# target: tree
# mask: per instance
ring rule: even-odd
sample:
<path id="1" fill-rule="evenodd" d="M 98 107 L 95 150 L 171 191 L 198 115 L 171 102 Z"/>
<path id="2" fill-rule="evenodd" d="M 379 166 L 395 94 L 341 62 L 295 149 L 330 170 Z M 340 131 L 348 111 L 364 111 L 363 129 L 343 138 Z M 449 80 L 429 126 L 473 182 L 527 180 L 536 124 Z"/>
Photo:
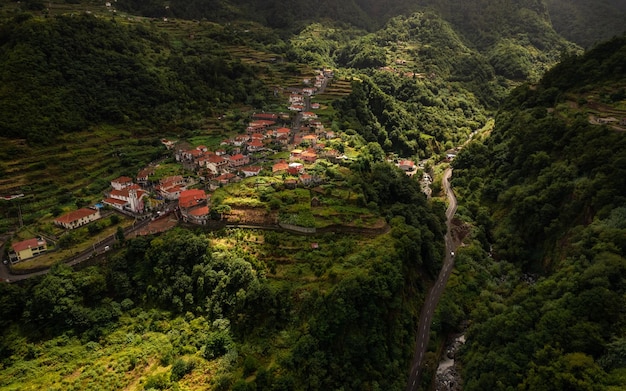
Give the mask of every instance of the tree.
<path id="1" fill-rule="evenodd" d="M 120 243 L 120 244 L 124 245 L 125 241 L 125 234 L 124 229 L 120 226 L 119 225 L 116 231 L 115 237 Z"/>

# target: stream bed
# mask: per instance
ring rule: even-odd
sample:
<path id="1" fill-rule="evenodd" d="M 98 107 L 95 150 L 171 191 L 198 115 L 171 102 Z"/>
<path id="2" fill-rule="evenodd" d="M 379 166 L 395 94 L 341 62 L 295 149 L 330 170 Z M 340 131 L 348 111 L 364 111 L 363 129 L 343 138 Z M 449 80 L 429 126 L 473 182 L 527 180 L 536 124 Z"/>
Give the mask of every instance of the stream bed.
<path id="1" fill-rule="evenodd" d="M 462 334 L 454 336 L 451 340 L 447 342 L 443 356 L 440 361 L 437 370 L 434 389 L 437 391 L 462 391 L 462 380 L 457 367 L 455 364 L 455 357 L 459 349 L 465 342 L 465 336 Z"/>

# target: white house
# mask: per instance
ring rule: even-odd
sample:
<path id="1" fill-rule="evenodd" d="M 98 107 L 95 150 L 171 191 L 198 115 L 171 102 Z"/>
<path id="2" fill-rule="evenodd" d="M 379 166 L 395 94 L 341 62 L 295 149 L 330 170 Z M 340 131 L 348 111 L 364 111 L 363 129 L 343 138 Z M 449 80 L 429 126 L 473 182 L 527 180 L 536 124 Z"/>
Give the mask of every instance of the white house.
<path id="1" fill-rule="evenodd" d="M 65 214 L 54 219 L 54 223 L 57 225 L 67 229 L 73 229 L 89 223 L 98 219 L 101 217 L 99 209 L 82 208 Z"/>

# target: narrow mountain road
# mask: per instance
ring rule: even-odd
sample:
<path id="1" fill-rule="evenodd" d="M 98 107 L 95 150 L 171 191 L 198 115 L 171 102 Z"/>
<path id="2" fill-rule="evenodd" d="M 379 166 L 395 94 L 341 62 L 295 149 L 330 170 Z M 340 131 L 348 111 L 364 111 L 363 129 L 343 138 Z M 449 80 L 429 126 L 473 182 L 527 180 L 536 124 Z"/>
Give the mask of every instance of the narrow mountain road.
<path id="1" fill-rule="evenodd" d="M 107 252 L 109 247 L 113 245 L 117 240 L 114 234 L 103 239 L 96 244 L 65 260 L 64 263 L 70 266 L 74 266 L 80 263 L 90 259 L 95 255 L 97 256 L 102 255 Z M 50 271 L 50 268 L 36 271 L 28 272 L 21 274 L 12 274 L 8 266 L 4 264 L 0 266 L 0 276 L 2 282 L 11 283 L 22 281 L 34 277 L 46 274 Z M 133 232 L 139 230 L 149 224 L 150 219 L 146 219 L 126 229 L 125 234 L 127 236 Z"/>
<path id="2" fill-rule="evenodd" d="M 450 178 L 452 174 L 452 169 L 450 168 L 445 171 L 443 179 L 443 184 L 449 203 L 446 213 L 447 221 L 447 232 L 445 236 L 445 240 L 446 250 L 443 265 L 436 282 L 431 288 L 428 293 L 421 312 L 418 324 L 418 331 L 414 353 L 414 357 L 412 361 L 408 383 L 406 389 L 408 391 L 414 391 L 418 389 L 420 376 L 422 372 L 421 368 L 424 356 L 428 345 L 430 329 L 434 312 L 443 292 L 454 265 L 454 252 L 457 246 L 452 239 L 451 230 L 451 223 L 457 208 L 457 201 L 450 185 Z"/>

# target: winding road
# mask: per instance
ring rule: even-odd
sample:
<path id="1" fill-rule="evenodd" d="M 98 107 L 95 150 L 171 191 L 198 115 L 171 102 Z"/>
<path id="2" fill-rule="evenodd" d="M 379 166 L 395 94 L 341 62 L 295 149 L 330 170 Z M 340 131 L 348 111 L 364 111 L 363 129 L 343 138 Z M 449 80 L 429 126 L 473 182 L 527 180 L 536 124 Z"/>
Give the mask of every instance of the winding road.
<path id="1" fill-rule="evenodd" d="M 436 282 L 430 289 L 428 293 L 420 314 L 413 361 L 412 362 L 406 391 L 414 391 L 418 389 L 420 376 L 422 372 L 421 368 L 424 356 L 428 345 L 430 329 L 434 312 L 437 305 L 443 292 L 454 265 L 454 256 L 452 255 L 457 246 L 454 242 L 451 235 L 451 221 L 456 212 L 457 206 L 457 201 L 450 185 L 450 178 L 452 174 L 452 169 L 448 168 L 444 173 L 443 184 L 449 203 L 446 213 L 447 223 L 447 232 L 445 236 L 446 254 L 444 260 L 443 265 Z"/>

